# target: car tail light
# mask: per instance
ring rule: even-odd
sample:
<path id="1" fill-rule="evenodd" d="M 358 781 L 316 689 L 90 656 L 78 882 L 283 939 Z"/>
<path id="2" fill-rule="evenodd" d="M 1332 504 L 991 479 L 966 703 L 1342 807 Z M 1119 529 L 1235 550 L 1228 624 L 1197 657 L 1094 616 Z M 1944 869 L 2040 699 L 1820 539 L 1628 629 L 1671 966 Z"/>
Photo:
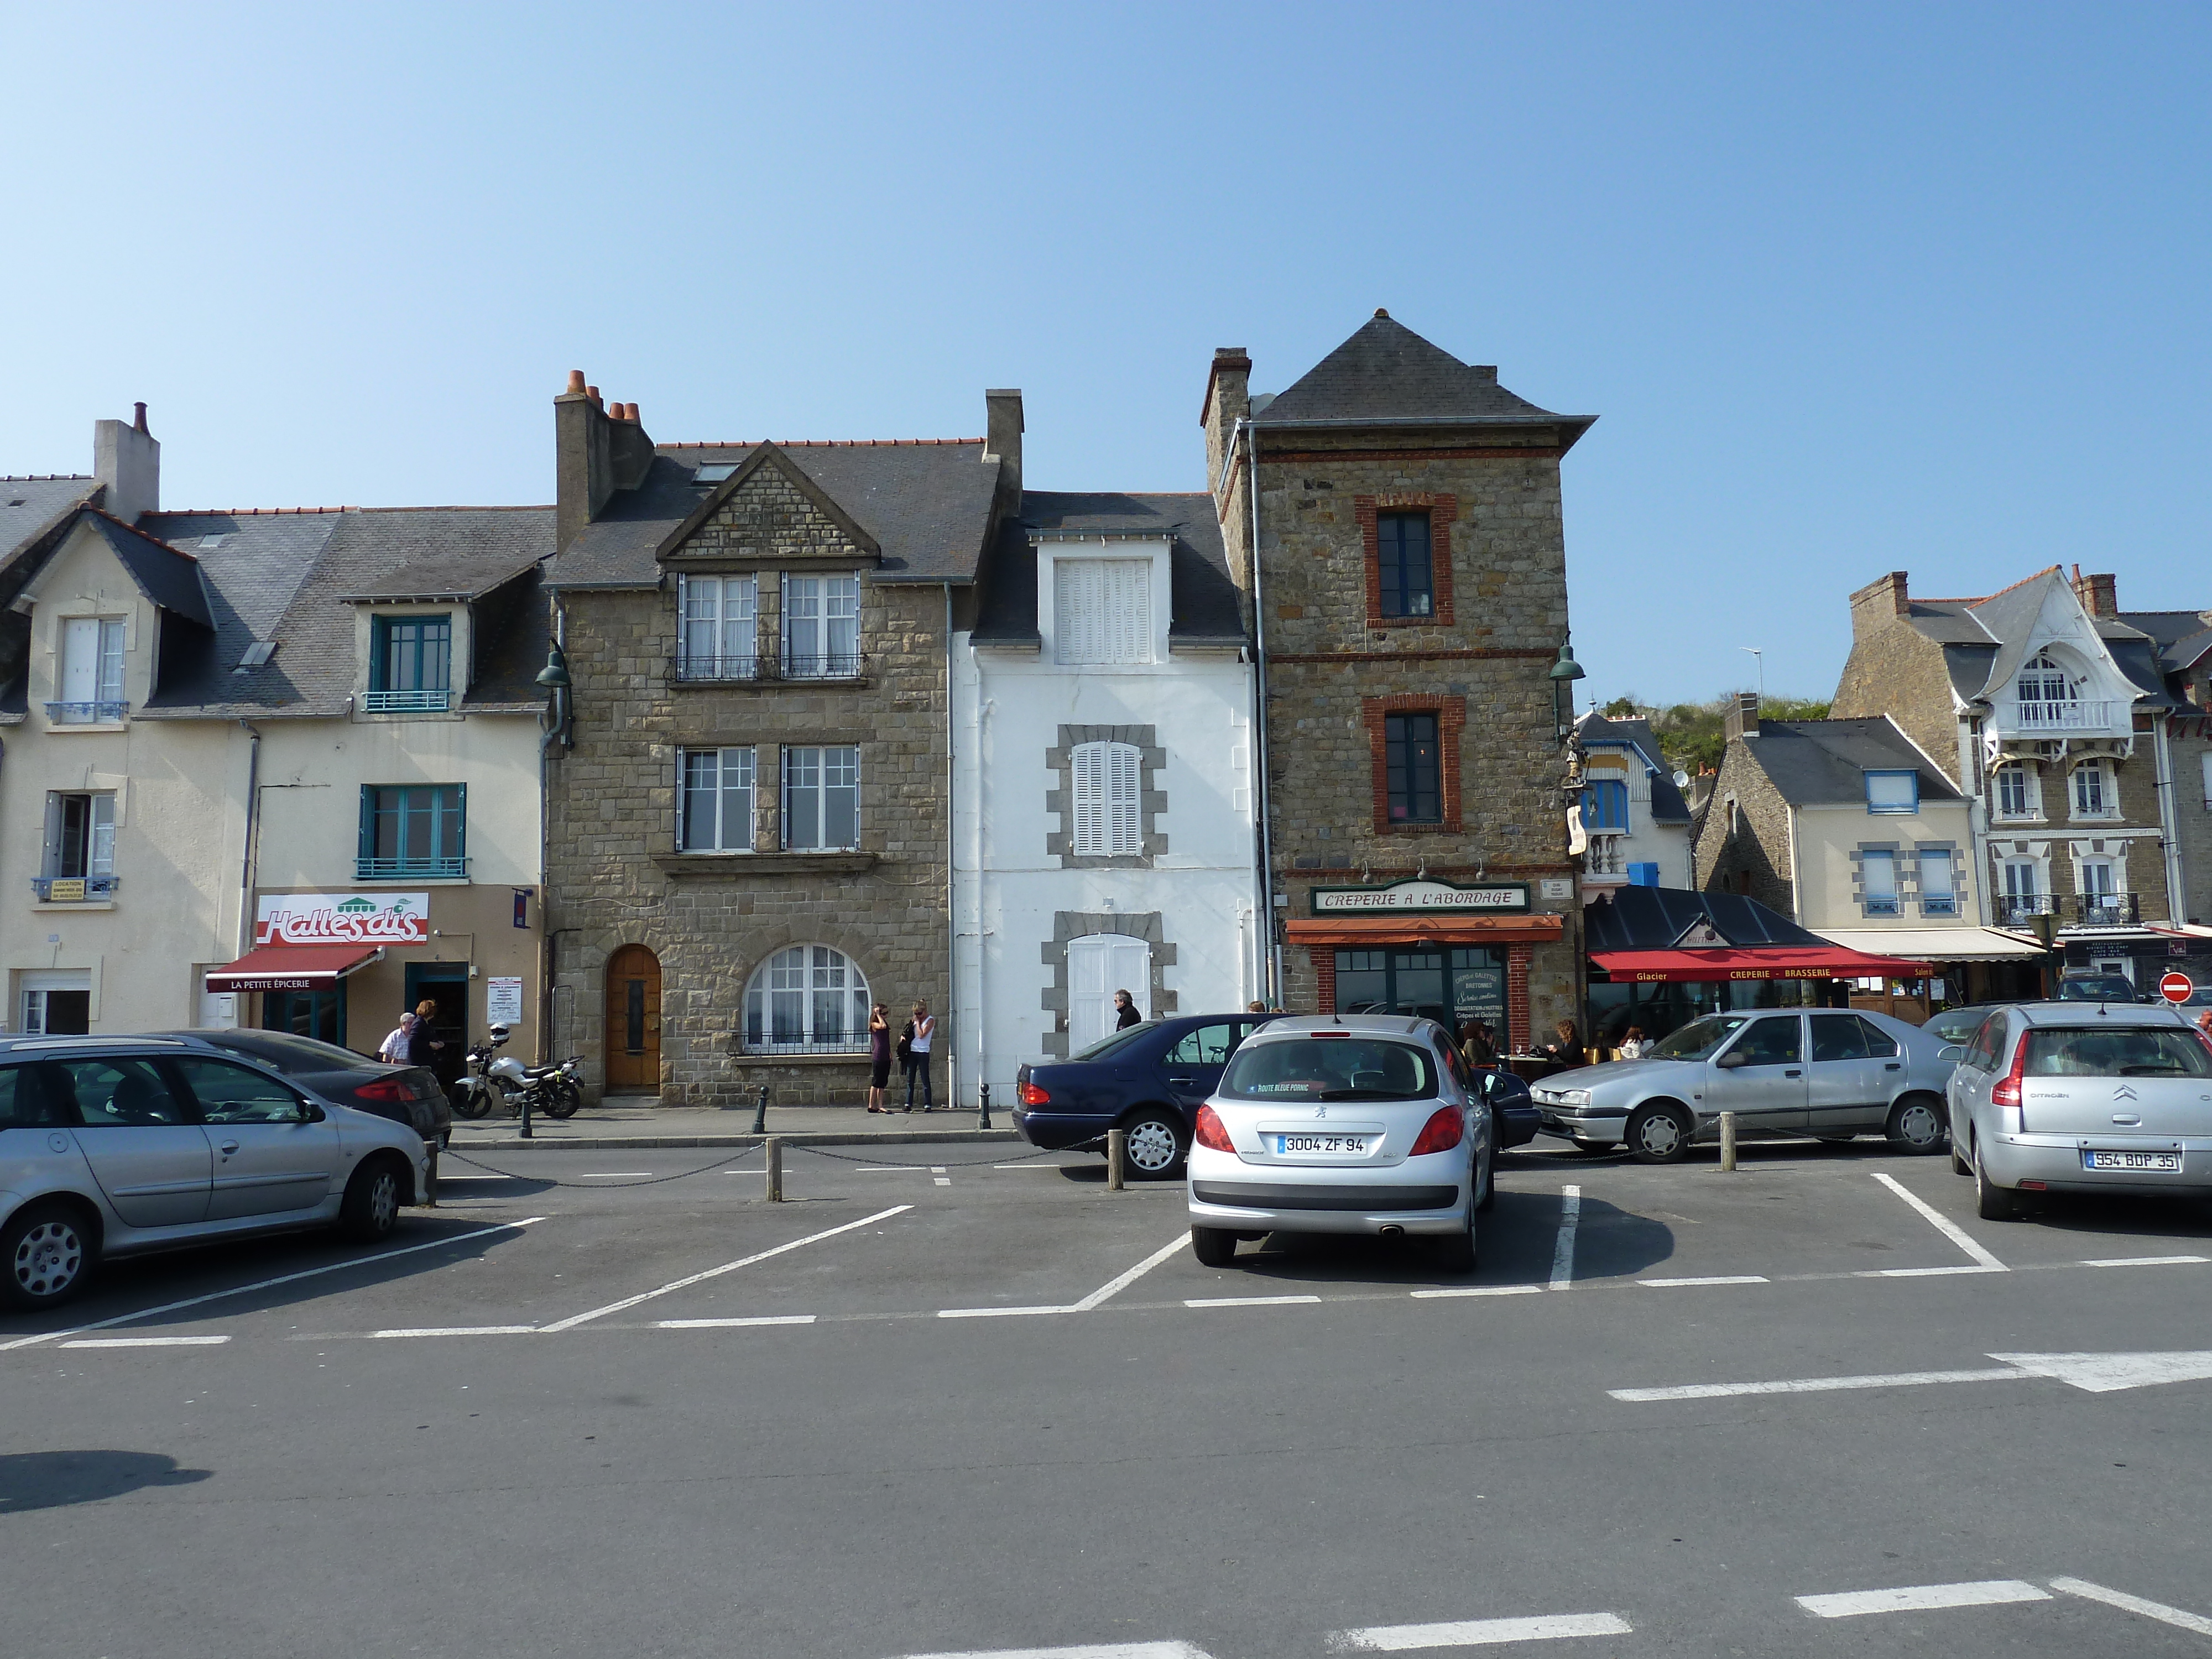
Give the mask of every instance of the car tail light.
<path id="1" fill-rule="evenodd" d="M 1197 1112 L 1194 1128 L 1195 1139 L 1199 1145 L 1214 1151 L 1234 1153 L 1235 1148 L 1221 1121 L 1210 1105 L 1201 1105 Z"/>
<path id="2" fill-rule="evenodd" d="M 2022 1033 L 2009 1072 L 1991 1086 L 1990 1097 L 1992 1104 L 2004 1108 L 2019 1109 L 2022 1107 L 2022 1083 L 2029 1044 L 2029 1034 Z"/>
<path id="3" fill-rule="evenodd" d="M 393 1077 L 377 1079 L 358 1086 L 354 1091 L 357 1098 L 383 1101 L 405 1102 L 414 1098 L 414 1090 L 400 1079 Z"/>
<path id="4" fill-rule="evenodd" d="M 1464 1116 L 1462 1109 L 1456 1106 L 1447 1106 L 1436 1111 L 1426 1122 L 1407 1156 L 1417 1156 L 1443 1152 L 1460 1146 L 1464 1135 Z"/>
<path id="5" fill-rule="evenodd" d="M 1051 1097 L 1048 1091 L 1030 1082 L 1024 1081 L 1018 1085 L 1018 1095 L 1020 1104 L 1030 1107 L 1041 1107 L 1051 1103 Z"/>

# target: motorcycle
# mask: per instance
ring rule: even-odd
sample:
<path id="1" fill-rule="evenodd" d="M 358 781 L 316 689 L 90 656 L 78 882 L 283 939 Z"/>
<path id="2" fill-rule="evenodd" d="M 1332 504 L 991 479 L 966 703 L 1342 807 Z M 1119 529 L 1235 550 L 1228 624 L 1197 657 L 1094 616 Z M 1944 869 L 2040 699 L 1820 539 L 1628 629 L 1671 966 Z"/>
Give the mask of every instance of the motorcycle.
<path id="1" fill-rule="evenodd" d="M 458 1079 L 448 1097 L 455 1116 L 476 1121 L 488 1115 L 495 1107 L 504 1105 L 504 1091 L 490 1077 L 489 1069 L 497 1047 L 507 1040 L 507 1028 L 495 1026 L 490 1036 L 465 1051 L 463 1077 Z"/>
<path id="2" fill-rule="evenodd" d="M 502 1055 L 490 1063 L 488 1074 L 494 1086 L 501 1091 L 503 1106 L 510 1116 L 521 1116 L 526 1101 L 532 1113 L 559 1120 L 572 1116 L 583 1102 L 579 1078 L 581 1056 L 573 1056 L 556 1065 L 530 1068 L 514 1056 Z M 504 1042 L 504 1032 L 495 1041 Z"/>

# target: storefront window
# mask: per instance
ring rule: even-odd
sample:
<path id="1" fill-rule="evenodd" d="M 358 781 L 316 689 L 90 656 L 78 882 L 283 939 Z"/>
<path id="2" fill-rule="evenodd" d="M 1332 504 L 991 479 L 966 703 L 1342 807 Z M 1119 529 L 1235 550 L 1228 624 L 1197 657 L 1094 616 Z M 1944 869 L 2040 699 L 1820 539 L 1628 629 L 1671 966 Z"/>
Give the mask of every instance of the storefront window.
<path id="1" fill-rule="evenodd" d="M 1495 950 L 1439 946 L 1336 951 L 1335 1012 L 1394 1013 L 1434 1019 L 1455 1033 L 1468 1019 L 1480 1019 L 1490 1024 L 1502 1039 L 1505 1032 L 1504 969 L 1503 954 Z"/>

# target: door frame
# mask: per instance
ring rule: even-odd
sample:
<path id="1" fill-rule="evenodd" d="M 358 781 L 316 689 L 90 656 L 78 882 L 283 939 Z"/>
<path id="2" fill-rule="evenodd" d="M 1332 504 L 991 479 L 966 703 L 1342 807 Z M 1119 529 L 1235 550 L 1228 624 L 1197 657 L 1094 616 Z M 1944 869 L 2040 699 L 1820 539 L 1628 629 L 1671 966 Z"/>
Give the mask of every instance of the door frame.
<path id="1" fill-rule="evenodd" d="M 661 1089 L 661 1025 L 659 1012 L 665 975 L 657 952 L 645 944 L 632 942 L 617 945 L 607 956 L 603 971 L 603 1032 L 602 1052 L 603 1091 L 659 1094 Z M 642 1047 L 634 1054 L 624 1046 L 618 1046 L 615 992 L 618 982 L 645 980 L 645 975 L 617 973 L 617 963 L 633 951 L 651 963 L 650 994 L 643 999 L 641 1017 L 647 1028 L 641 1035 Z M 616 1084 L 612 1077 L 618 1053 L 626 1062 L 633 1060 L 646 1075 L 641 1080 Z"/>

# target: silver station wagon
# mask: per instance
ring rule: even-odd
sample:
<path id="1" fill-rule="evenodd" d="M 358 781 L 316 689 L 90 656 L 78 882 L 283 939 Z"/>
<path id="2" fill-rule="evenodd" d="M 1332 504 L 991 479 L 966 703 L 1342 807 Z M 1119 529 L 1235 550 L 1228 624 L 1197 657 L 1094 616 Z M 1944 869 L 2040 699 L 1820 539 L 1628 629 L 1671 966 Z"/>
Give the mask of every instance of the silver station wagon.
<path id="1" fill-rule="evenodd" d="M 1953 1066 L 1940 1036 L 1878 1012 L 1821 1009 L 1731 1012 L 1705 1015 L 1669 1035 L 1640 1059 L 1571 1070 L 1542 1080 L 1531 1091 L 1547 1130 L 1594 1152 L 1623 1142 L 1639 1162 L 1678 1162 L 1696 1138 L 1714 1132 L 1722 1112 L 1735 1112 L 1740 1132 L 1846 1139 L 1865 1133 L 1883 1133 L 1902 1150 L 1920 1153 L 1940 1152 L 1945 1141 L 1944 1091 Z"/>
<path id="2" fill-rule="evenodd" d="M 2212 1194 L 2212 1044 L 2181 1013 L 2169 1007 L 2072 1001 L 2017 1005 L 1994 1011 L 1965 1048 L 1946 1050 L 1960 1060 L 1949 1085 L 1953 1169 L 1976 1180 L 1978 1213 L 1986 1220 L 2016 1218 L 2026 1194 L 2096 1192 L 2202 1197 Z"/>
<path id="3" fill-rule="evenodd" d="M 308 1098 L 270 1068 L 169 1039 L 82 1036 L 0 1041 L 0 1304 L 22 1309 L 55 1305 L 82 1289 L 100 1260 L 246 1235 L 330 1225 L 365 1242 L 389 1234 L 403 1206 L 428 1202 L 428 1150 L 414 1127 Z"/>

